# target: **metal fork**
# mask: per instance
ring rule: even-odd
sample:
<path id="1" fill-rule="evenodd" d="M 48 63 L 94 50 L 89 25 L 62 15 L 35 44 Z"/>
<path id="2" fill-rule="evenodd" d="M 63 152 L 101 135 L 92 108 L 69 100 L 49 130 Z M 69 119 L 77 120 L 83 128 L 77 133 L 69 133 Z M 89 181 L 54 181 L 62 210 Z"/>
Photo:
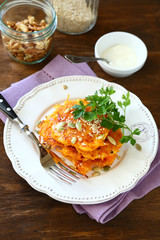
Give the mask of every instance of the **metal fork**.
<path id="1" fill-rule="evenodd" d="M 85 176 L 75 171 L 64 163 L 56 154 L 51 151 L 44 148 L 37 138 L 34 133 L 30 131 L 28 125 L 24 124 L 20 119 L 12 108 L 3 96 L 0 93 L 0 110 L 8 117 L 19 125 L 21 131 L 25 132 L 36 144 L 39 150 L 40 154 L 40 162 L 41 164 L 47 172 L 47 173 L 56 179 L 64 183 L 71 184 L 75 183 L 78 180 L 82 177 L 84 177 Z"/>

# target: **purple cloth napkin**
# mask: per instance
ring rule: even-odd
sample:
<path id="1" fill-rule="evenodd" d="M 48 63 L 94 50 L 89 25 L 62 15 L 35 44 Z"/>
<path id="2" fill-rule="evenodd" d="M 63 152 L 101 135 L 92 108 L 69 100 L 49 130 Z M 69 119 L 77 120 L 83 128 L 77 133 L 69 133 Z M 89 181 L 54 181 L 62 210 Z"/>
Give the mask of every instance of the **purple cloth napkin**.
<path id="1" fill-rule="evenodd" d="M 74 209 L 81 214 L 86 213 L 90 217 L 101 223 L 105 223 L 112 219 L 120 213 L 129 203 L 135 199 L 141 198 L 150 191 L 159 186 L 160 186 L 160 147 L 158 152 L 148 172 L 138 183 L 133 189 L 129 191 L 119 195 L 115 198 L 111 200 L 104 203 L 91 205 L 73 205 Z M 59 55 L 48 64 L 41 70 L 30 76 L 16 83 L 14 83 L 7 89 L 1 92 L 4 97 L 5 97 L 12 107 L 14 107 L 19 99 L 26 93 L 32 89 L 40 84 L 44 83 L 56 78 L 64 76 L 79 75 L 85 75 L 96 76 L 86 63 L 74 64 L 69 63 L 69 62 Z M 6 119 L 5 115 L 0 112 L 0 117 L 4 123 Z"/>
<path id="2" fill-rule="evenodd" d="M 135 187 L 127 192 L 123 193 L 119 195 L 115 198 L 106 202 L 94 205 L 74 205 L 74 209 L 79 213 L 81 214 L 86 213 L 90 217 L 96 220 L 96 221 L 104 224 L 105 223 L 117 216 L 129 203 L 136 199 L 142 198 L 142 197 L 155 188 L 160 186 L 160 145 L 156 156 L 153 162 L 152 163 L 150 168 L 147 174 L 139 181 Z M 159 131 L 159 141 L 160 139 L 160 129 Z"/>
<path id="3" fill-rule="evenodd" d="M 62 56 L 58 55 L 41 70 L 30 76 L 16 83 L 14 83 L 7 89 L 1 92 L 8 102 L 10 103 L 11 107 L 14 107 L 19 99 L 25 94 L 31 90 L 35 87 L 41 84 L 49 81 L 53 79 L 65 76 L 82 75 L 96 76 L 95 74 L 89 67 L 86 63 L 73 64 L 64 59 Z M 1 118 L 4 123 L 6 119 L 6 116 L 0 112 L 0 118 Z"/>

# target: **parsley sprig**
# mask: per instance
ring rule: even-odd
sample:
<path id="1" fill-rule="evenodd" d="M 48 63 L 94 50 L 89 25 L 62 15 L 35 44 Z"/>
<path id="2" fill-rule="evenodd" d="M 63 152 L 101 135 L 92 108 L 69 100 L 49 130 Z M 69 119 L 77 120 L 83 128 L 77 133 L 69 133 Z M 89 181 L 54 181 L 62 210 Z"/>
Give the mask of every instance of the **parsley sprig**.
<path id="1" fill-rule="evenodd" d="M 123 132 L 123 136 L 120 141 L 121 143 L 125 143 L 129 142 L 133 145 L 135 145 L 136 141 L 134 138 L 134 135 L 139 135 L 140 133 L 139 129 L 136 129 L 132 131 L 125 123 L 126 119 L 126 109 L 130 104 L 130 96 L 128 91 L 126 95 L 122 94 L 122 100 L 117 102 L 117 104 L 112 100 L 111 95 L 117 92 L 113 89 L 112 85 L 111 87 L 105 87 L 107 88 L 102 87 L 99 91 L 96 91 L 94 95 L 87 96 L 85 99 L 87 100 L 88 104 L 84 105 L 83 101 L 79 101 L 79 104 L 75 104 L 73 107 L 74 111 L 73 110 L 74 119 L 77 119 L 81 117 L 86 120 L 88 121 L 92 121 L 96 119 L 100 119 L 101 121 L 101 126 L 112 130 L 115 131 L 121 128 Z M 124 129 L 127 129 L 128 134 L 124 136 Z M 117 105 L 121 108 L 123 114 L 121 114 Z M 88 107 L 92 108 L 90 109 L 92 110 L 87 111 Z"/>

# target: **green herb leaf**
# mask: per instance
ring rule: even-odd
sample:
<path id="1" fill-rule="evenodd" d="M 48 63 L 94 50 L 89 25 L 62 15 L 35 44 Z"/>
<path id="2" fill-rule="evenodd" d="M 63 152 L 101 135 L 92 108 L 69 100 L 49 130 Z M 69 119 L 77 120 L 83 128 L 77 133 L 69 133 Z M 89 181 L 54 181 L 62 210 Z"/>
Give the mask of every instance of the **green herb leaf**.
<path id="1" fill-rule="evenodd" d="M 115 124 L 114 124 L 112 129 L 114 132 L 121 128 L 123 126 Z"/>
<path id="2" fill-rule="evenodd" d="M 113 127 L 113 123 L 107 118 L 106 118 L 102 120 L 101 125 L 103 127 L 108 129 L 112 129 Z"/>
<path id="3" fill-rule="evenodd" d="M 140 131 L 137 127 L 133 132 L 134 135 L 140 135 L 141 132 Z"/>
<path id="4" fill-rule="evenodd" d="M 83 114 L 83 118 L 86 120 L 91 121 L 97 118 L 97 114 L 93 111 L 94 112 L 86 112 Z"/>
<path id="5" fill-rule="evenodd" d="M 133 146 L 135 145 L 136 141 L 135 139 L 131 138 L 130 141 Z"/>
<path id="6" fill-rule="evenodd" d="M 135 145 L 136 141 L 133 137 L 133 135 L 139 135 L 141 130 L 137 129 L 136 128 L 133 132 L 125 123 L 126 119 L 126 110 L 127 106 L 129 106 L 131 102 L 130 99 L 130 95 L 128 91 L 127 93 L 122 95 L 122 99 L 118 101 L 117 101 L 117 105 L 116 104 L 111 98 L 110 96 L 115 93 L 115 91 L 112 86 L 110 87 L 105 87 L 107 88 L 102 87 L 99 91 L 96 91 L 94 95 L 87 96 L 86 99 L 88 101 L 87 105 L 84 105 L 82 101 L 81 101 L 77 104 L 73 106 L 74 111 L 73 112 L 74 118 L 76 119 L 81 117 L 88 121 L 92 121 L 95 119 L 100 119 L 101 121 L 101 126 L 105 128 L 111 129 L 114 131 L 119 130 L 117 129 L 122 128 L 122 132 L 124 132 L 124 129 L 127 129 L 129 133 L 128 135 L 123 135 L 123 136 L 120 141 L 121 143 L 125 143 L 129 142 L 133 145 Z M 123 112 L 123 114 L 121 114 L 121 113 L 117 107 L 117 106 L 118 105 Z M 90 106 L 92 110 L 85 109 Z"/>
<path id="7" fill-rule="evenodd" d="M 123 105 L 121 101 L 119 101 L 117 102 L 118 106 L 122 108 Z"/>
<path id="8" fill-rule="evenodd" d="M 102 87 L 99 91 L 101 95 L 106 95 L 104 96 L 108 95 L 111 95 L 115 93 L 115 89 L 114 91 L 113 86 L 109 87 L 105 87 L 107 88 L 105 89 Z"/>
<path id="9" fill-rule="evenodd" d="M 79 110 L 75 110 L 73 113 L 74 117 L 74 119 L 77 119 L 81 117 L 84 113 L 85 112 L 80 109 L 77 109 Z"/>

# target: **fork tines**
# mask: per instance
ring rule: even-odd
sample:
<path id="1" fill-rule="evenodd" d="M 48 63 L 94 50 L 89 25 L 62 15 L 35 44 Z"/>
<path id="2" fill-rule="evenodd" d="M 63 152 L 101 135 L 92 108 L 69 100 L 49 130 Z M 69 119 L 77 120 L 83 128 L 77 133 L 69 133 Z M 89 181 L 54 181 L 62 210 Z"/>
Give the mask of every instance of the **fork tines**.
<path id="1" fill-rule="evenodd" d="M 84 177 L 85 176 L 75 171 L 71 168 L 65 165 L 60 162 L 58 162 L 58 163 L 54 165 L 49 167 L 49 171 L 50 170 L 52 174 L 53 172 L 52 177 L 53 175 L 55 176 L 60 180 L 63 182 L 70 184 L 75 183 L 78 179 L 79 181 L 80 177 Z"/>

